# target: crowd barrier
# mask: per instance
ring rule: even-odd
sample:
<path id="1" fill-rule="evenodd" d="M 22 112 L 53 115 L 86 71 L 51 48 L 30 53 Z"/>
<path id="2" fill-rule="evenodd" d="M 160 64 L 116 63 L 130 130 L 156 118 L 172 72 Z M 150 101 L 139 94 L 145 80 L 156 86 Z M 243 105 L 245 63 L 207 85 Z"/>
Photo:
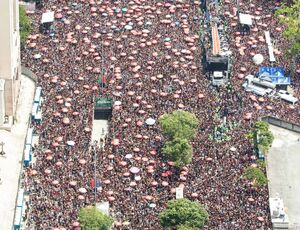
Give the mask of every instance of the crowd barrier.
<path id="1" fill-rule="evenodd" d="M 36 87 L 36 88 L 33 105 L 30 117 L 29 118 L 27 132 L 26 137 L 24 143 L 22 162 L 23 162 L 21 172 L 28 167 L 32 161 L 32 152 L 33 142 L 34 128 L 30 127 L 33 122 L 37 122 L 41 120 L 42 116 L 41 110 L 42 98 L 42 88 L 40 87 Z M 19 188 L 16 200 L 14 217 L 13 228 L 15 230 L 22 230 L 22 220 L 26 210 L 25 203 L 25 194 L 27 193 L 26 188 L 24 188 L 23 182 L 23 178 L 20 176 L 18 184 L 18 188 Z"/>

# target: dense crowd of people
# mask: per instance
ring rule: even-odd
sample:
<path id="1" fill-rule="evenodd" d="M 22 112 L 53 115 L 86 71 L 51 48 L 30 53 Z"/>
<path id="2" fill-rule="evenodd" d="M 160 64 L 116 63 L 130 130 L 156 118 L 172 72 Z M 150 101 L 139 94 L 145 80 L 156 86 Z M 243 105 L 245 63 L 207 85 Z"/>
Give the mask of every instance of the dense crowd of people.
<path id="1" fill-rule="evenodd" d="M 27 229 L 78 229 L 78 208 L 102 201 L 109 201 L 111 214 L 115 220 L 115 229 L 161 229 L 157 214 L 164 209 L 168 200 L 175 198 L 175 188 L 182 187 L 185 198 L 198 201 L 206 207 L 211 217 L 204 229 L 271 229 L 267 186 L 257 187 L 242 177 L 243 170 L 256 162 L 253 147 L 244 135 L 260 116 L 270 115 L 299 123 L 299 106 L 264 97 L 259 98 L 242 90 L 241 85 L 246 75 L 257 71 L 258 67 L 252 61 L 253 54 L 262 53 L 265 59 L 262 65 L 269 65 L 267 46 L 261 37 L 266 27 L 277 41 L 276 65 L 289 69 L 288 62 L 283 56 L 283 49 L 288 45 L 281 37 L 278 22 L 272 12 L 276 6 L 273 1 L 254 1 L 249 5 L 240 0 L 240 10 L 261 17 L 256 19 L 249 35 L 240 35 L 235 24 L 237 19 L 233 12 L 236 2 L 227 0 L 221 6 L 228 21 L 227 29 L 231 38 L 230 48 L 233 53 L 233 69 L 230 87 L 213 89 L 203 71 L 201 61 L 200 30 L 203 19 L 199 1 L 180 0 L 176 1 L 137 0 L 125 1 L 78 1 L 44 0 L 44 7 L 30 16 L 35 25 L 36 33 L 29 36 L 26 46 L 22 53 L 22 62 L 38 75 L 38 85 L 42 86 L 43 92 L 42 122 L 33 125 L 40 136 L 39 144 L 34 151 L 36 160 L 28 170 L 25 184 L 30 196 Z M 198 132 L 193 142 L 193 162 L 178 172 L 173 165 L 162 157 L 161 150 L 165 140 L 157 121 L 159 117 L 178 109 L 186 110 L 196 114 L 200 121 Z M 104 147 L 91 146 L 91 135 L 95 97 L 113 98 L 114 104 Z M 216 142 L 208 137 L 221 122 L 225 111 L 227 123 L 239 123 L 227 133 L 231 139 L 225 142 Z M 47 10 L 55 11 L 55 36 L 49 36 L 38 31 L 42 13 Z M 102 183 L 95 196 L 93 186 L 95 153 L 97 152 L 97 177 Z M 295 96 L 300 97 L 298 78 L 292 74 Z M 148 125 L 144 122 L 149 118 L 156 120 L 155 125 Z M 248 40 L 257 40 L 249 46 Z M 100 77 L 103 84 L 97 83 Z"/>

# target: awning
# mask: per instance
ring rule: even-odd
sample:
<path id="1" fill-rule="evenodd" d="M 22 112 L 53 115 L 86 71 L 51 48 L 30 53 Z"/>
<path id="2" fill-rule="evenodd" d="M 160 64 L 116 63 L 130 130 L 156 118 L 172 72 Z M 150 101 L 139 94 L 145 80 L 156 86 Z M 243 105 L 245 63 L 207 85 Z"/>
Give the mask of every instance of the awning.
<path id="1" fill-rule="evenodd" d="M 53 22 L 54 20 L 54 12 L 53 11 L 49 12 L 43 13 L 41 22 L 42 24 L 47 23 Z"/>
<path id="2" fill-rule="evenodd" d="M 260 67 L 259 70 L 259 78 L 262 79 L 268 80 L 271 79 L 272 83 L 276 85 L 287 85 L 291 84 L 291 78 L 284 75 L 284 68 L 282 67 Z"/>
<path id="3" fill-rule="evenodd" d="M 219 36 L 217 26 L 215 25 L 213 25 L 211 29 L 212 40 L 213 44 L 213 54 L 214 56 L 219 55 L 220 55 L 221 51 L 220 44 Z"/>

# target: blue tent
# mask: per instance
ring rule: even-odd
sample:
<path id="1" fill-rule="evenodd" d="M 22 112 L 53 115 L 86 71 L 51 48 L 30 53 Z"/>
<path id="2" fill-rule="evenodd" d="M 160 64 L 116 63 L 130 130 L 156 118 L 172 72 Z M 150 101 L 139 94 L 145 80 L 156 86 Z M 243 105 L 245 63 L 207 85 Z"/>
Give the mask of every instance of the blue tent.
<path id="1" fill-rule="evenodd" d="M 276 85 L 289 85 L 291 82 L 291 78 L 289 77 L 285 77 L 284 74 L 284 68 L 282 67 L 260 67 L 259 70 L 259 78 L 262 79 L 270 81 Z"/>

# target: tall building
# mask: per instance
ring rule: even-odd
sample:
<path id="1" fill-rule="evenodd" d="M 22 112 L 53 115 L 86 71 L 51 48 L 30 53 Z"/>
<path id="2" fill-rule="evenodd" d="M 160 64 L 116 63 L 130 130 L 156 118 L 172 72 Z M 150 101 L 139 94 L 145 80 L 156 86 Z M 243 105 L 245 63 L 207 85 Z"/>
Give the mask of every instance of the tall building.
<path id="1" fill-rule="evenodd" d="M 17 97 L 19 89 L 20 77 L 21 72 L 20 59 L 20 47 L 19 24 L 19 7 L 18 0 L 0 0 L 0 127 L 8 125 L 10 121 L 12 121 L 15 114 Z"/>

